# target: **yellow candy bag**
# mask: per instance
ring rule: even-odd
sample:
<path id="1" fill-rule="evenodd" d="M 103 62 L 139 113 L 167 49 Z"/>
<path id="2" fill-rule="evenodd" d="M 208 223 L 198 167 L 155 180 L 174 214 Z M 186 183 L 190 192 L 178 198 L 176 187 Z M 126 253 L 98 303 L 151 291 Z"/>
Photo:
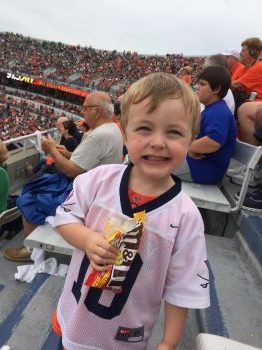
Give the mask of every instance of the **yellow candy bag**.
<path id="1" fill-rule="evenodd" d="M 132 219 L 123 220 L 122 218 L 109 218 L 105 225 L 105 236 L 109 243 L 118 249 L 118 254 L 114 263 L 114 265 L 110 266 L 107 271 L 103 272 L 92 271 L 89 275 L 84 285 L 86 285 L 98 288 L 104 288 L 112 290 L 118 293 L 122 291 L 122 284 L 124 281 L 127 273 L 136 254 L 137 253 L 144 226 L 145 218 L 145 212 L 135 213 Z"/>

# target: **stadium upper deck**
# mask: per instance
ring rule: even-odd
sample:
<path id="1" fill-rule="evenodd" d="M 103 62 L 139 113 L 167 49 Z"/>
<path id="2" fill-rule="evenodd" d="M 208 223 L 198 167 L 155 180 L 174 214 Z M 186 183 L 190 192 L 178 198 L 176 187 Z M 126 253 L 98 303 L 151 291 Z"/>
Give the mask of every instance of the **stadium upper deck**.
<path id="1" fill-rule="evenodd" d="M 72 46 L 63 44 L 59 42 L 54 42 L 37 40 L 14 33 L 0 32 L 1 48 L 0 62 L 2 71 L 23 74 L 49 81 L 82 87 L 87 87 L 92 90 L 93 89 L 115 92 L 119 95 L 123 93 L 128 85 L 142 76 L 150 72 L 161 71 L 172 73 L 178 72 L 183 65 L 190 65 L 193 69 L 193 82 L 203 61 L 203 57 L 186 57 L 180 54 L 166 54 L 165 56 L 151 55 L 142 55 L 135 52 L 125 52 L 121 53 L 116 51 L 97 50 L 91 47 Z"/>
<path id="2" fill-rule="evenodd" d="M 43 131 L 56 126 L 56 122 L 59 117 L 67 115 L 69 118 L 78 119 L 82 117 L 82 107 L 70 103 L 59 101 L 55 99 L 10 88 L 5 88 L 0 86 L 0 138 L 5 141 L 17 137 L 34 133 L 36 130 Z"/>

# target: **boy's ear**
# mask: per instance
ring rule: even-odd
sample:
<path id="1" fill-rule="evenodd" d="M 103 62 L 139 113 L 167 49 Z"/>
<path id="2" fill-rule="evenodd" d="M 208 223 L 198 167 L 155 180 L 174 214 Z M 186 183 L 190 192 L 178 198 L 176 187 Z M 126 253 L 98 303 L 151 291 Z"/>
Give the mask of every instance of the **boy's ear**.
<path id="1" fill-rule="evenodd" d="M 216 95 L 218 95 L 221 89 L 221 86 L 217 87 L 217 88 L 213 90 L 213 93 Z"/>

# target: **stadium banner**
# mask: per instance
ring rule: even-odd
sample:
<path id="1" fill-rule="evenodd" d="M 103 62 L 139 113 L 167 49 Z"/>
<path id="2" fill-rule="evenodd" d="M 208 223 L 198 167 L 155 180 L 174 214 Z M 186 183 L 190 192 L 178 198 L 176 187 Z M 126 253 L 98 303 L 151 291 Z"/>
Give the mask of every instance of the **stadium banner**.
<path id="1" fill-rule="evenodd" d="M 88 95 L 88 92 L 79 90 L 65 85 L 62 85 L 44 81 L 40 79 L 35 79 L 27 76 L 10 73 L 7 73 L 7 78 L 19 81 L 36 85 L 54 89 L 62 91 L 76 95 L 82 96 L 84 97 Z"/>

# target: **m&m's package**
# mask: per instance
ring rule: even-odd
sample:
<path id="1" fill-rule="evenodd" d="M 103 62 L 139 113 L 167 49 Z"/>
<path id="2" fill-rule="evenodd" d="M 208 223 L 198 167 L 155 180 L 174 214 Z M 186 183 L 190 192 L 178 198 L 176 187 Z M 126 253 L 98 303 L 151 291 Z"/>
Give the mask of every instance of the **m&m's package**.
<path id="1" fill-rule="evenodd" d="M 86 285 L 98 288 L 106 288 L 118 293 L 122 291 L 122 285 L 139 248 L 139 244 L 141 239 L 145 221 L 145 212 L 135 213 L 133 218 L 129 219 L 125 219 L 117 217 L 108 218 L 105 225 L 105 236 L 109 243 L 119 250 L 114 264 L 107 269 L 107 271 L 102 272 L 92 271 L 89 275 L 84 285 Z"/>

